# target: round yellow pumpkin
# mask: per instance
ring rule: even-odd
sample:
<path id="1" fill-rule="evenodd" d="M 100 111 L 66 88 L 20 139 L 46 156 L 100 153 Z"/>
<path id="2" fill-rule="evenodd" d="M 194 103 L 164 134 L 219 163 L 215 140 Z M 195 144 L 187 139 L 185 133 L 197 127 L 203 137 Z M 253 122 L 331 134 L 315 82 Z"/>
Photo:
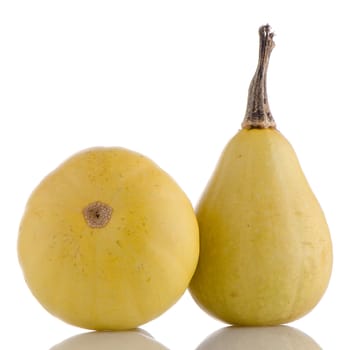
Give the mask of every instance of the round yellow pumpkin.
<path id="1" fill-rule="evenodd" d="M 156 318 L 176 302 L 185 291 L 195 270 L 199 252 L 198 224 L 191 203 L 183 191 L 170 176 L 144 155 L 122 148 L 101 148 L 84 150 L 68 159 L 41 182 L 29 198 L 20 226 L 18 242 L 18 255 L 25 279 L 32 293 L 48 311 L 66 322 L 83 328 L 99 330 L 117 330 L 134 328 Z"/>

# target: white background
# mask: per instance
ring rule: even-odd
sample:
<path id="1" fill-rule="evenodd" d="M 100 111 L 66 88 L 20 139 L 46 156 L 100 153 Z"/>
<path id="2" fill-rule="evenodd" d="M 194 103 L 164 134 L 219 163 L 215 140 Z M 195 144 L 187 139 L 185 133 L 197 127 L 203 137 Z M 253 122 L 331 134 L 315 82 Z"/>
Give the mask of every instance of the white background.
<path id="1" fill-rule="evenodd" d="M 309 335 L 324 349 L 349 348 L 348 330 L 349 300 L 349 212 L 350 206 L 349 159 L 350 32 L 347 1 L 298 0 L 290 1 L 190 1 L 146 1 L 37 1 L 1 0 L 0 5 L 0 82 L 1 160 L 0 185 L 1 255 L 0 323 L 3 343 L 13 350 L 25 346 L 31 349 L 44 350 L 84 330 L 67 325 L 44 311 L 26 288 L 17 260 L 16 247 L 18 226 L 26 201 L 32 190 L 44 176 L 70 155 L 86 147 L 115 145 L 129 148 L 147 155 L 173 176 L 195 205 L 226 143 L 238 130 L 245 112 L 247 90 L 256 66 L 258 50 L 258 26 L 268 23 L 274 28 L 276 47 L 272 54 L 268 76 L 268 89 L 270 105 L 279 129 L 293 145 L 306 175 L 325 212 L 331 230 L 334 247 L 334 267 L 331 282 L 326 294 L 317 307 L 301 320 L 290 324 Z M 208 335 L 226 325 L 203 313 L 186 293 L 175 306 L 160 317 L 142 327 L 171 350 L 195 349 Z"/>

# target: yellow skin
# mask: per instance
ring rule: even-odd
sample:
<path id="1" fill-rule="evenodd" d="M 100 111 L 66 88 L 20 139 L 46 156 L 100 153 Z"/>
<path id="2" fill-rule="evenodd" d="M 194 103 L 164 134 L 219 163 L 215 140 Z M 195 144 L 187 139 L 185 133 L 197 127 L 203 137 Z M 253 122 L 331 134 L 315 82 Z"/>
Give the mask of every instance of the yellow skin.
<path id="1" fill-rule="evenodd" d="M 318 302 L 324 293 L 329 281 L 332 267 L 332 247 L 328 227 L 323 213 L 303 174 L 294 151 L 286 139 L 276 129 L 243 129 L 229 142 L 223 153 L 215 171 L 197 207 L 197 216 L 200 232 L 200 256 L 198 266 L 190 286 L 191 293 L 201 307 L 214 316 L 230 324 L 249 325 L 275 325 L 289 322 L 299 318 L 310 311 Z"/>
<path id="2" fill-rule="evenodd" d="M 21 222 L 18 243 L 19 260 L 27 283 L 33 294 L 48 311 L 67 322 L 80 327 L 98 330 L 130 329 L 143 324 L 160 315 L 179 299 L 186 289 L 193 274 L 198 260 L 199 248 L 198 225 L 190 202 L 184 193 L 169 175 L 144 156 L 121 148 L 94 148 L 79 153 L 69 159 L 43 180 L 31 195 Z M 84 208 L 97 201 L 107 204 L 113 210 L 109 222 L 103 227 L 94 228 L 89 226 L 83 215 Z"/>

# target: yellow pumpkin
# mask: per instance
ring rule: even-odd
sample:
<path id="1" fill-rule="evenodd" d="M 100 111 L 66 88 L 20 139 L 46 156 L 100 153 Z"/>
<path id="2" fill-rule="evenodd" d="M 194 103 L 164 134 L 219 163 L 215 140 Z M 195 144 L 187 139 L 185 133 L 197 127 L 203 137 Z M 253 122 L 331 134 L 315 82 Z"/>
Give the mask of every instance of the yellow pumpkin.
<path id="1" fill-rule="evenodd" d="M 115 147 L 105 148 L 86 149 L 68 159 L 40 183 L 29 198 L 20 226 L 18 242 L 18 255 L 25 279 L 32 293 L 47 310 L 64 321 L 83 328 L 99 330 L 117 330 L 134 328 L 156 318 L 176 302 L 185 291 L 196 267 L 199 251 L 198 225 L 191 203 L 185 194 L 172 178 L 147 157 L 129 150 Z"/>
<path id="2" fill-rule="evenodd" d="M 249 89 L 247 111 L 241 128 L 225 147 L 214 172 L 199 202 L 196 210 L 200 233 L 200 256 L 197 268 L 190 285 L 190 291 L 195 300 L 205 311 L 223 321 L 232 324 L 250 326 L 268 326 L 291 322 L 307 314 L 318 304 L 327 289 L 332 272 L 333 256 L 331 236 L 324 213 L 303 172 L 293 148 L 277 128 L 269 108 L 266 90 L 266 73 L 270 55 L 274 46 L 273 33 L 268 25 L 259 28 L 260 42 L 258 66 Z"/>

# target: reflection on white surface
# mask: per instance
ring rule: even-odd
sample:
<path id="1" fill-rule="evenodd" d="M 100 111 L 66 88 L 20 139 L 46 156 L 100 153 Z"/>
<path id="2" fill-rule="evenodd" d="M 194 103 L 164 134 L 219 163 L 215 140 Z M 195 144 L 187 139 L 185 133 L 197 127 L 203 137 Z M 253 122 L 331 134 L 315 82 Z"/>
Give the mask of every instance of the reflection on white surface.
<path id="1" fill-rule="evenodd" d="M 295 328 L 287 326 L 263 327 L 239 327 L 231 326 L 220 329 L 209 336 L 198 346 L 196 350 L 217 350 L 221 349 L 230 350 L 282 350 L 286 349 L 291 350 L 321 350 L 321 347 L 309 336 Z"/>
<path id="2" fill-rule="evenodd" d="M 67 339 L 49 349 L 52 350 L 115 350 L 119 349 L 128 350 L 168 350 L 167 348 L 159 343 L 146 332 L 140 329 L 135 330 L 112 332 L 90 332 L 77 335 Z"/>

